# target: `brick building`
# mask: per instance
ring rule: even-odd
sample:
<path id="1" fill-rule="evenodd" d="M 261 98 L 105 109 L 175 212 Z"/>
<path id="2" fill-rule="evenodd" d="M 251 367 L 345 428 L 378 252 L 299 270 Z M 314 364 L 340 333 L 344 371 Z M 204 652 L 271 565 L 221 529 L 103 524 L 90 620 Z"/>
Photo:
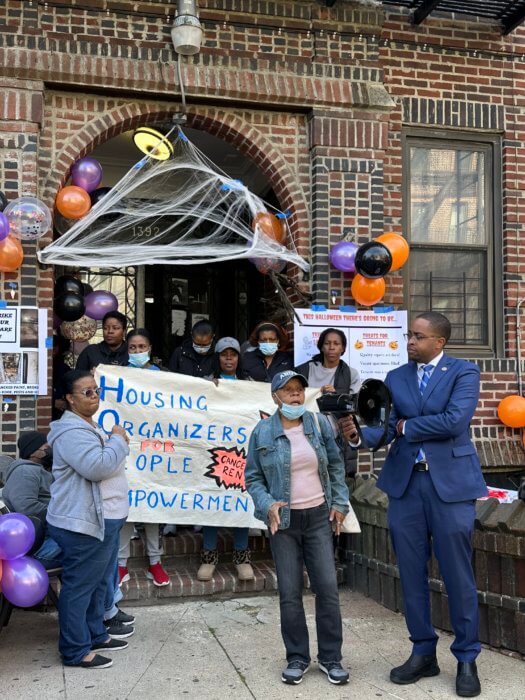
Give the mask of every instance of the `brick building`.
<path id="1" fill-rule="evenodd" d="M 218 157 L 226 170 L 228 157 L 260 183 L 260 191 L 291 212 L 290 226 L 299 253 L 312 263 L 311 276 L 297 280 L 319 305 L 350 304 L 349 279 L 329 266 L 329 248 L 345 236 L 363 242 L 387 230 L 405 234 L 412 244 L 411 262 L 403 272 L 390 275 L 385 301 L 410 310 L 446 309 L 454 322 L 453 352 L 479 362 L 484 387 L 473 431 L 486 469 L 521 466 L 521 435 L 501 425 L 495 411 L 502 396 L 517 392 L 517 303 L 524 297 L 521 230 L 525 215 L 525 29 L 518 27 L 525 3 L 500 0 L 495 15 L 481 6 L 477 14 L 451 14 L 454 3 L 377 2 L 373 0 L 199 0 L 205 40 L 198 56 L 180 61 L 188 105 L 188 127 L 200 133 L 211 150 L 222 142 Z M 5 0 L 0 6 L 0 187 L 11 200 L 23 193 L 37 195 L 51 206 L 75 159 L 92 152 L 118 165 L 120 140 L 140 125 L 163 124 L 181 109 L 181 92 L 170 34 L 176 3 L 117 0 Z M 38 265 L 35 244 L 24 243 L 25 262 L 17 273 L 0 273 L 0 299 L 51 308 L 55 270 Z M 4 454 L 14 454 L 19 428 L 47 427 L 51 410 L 49 397 L 21 397 L 3 406 L 0 416 Z M 238 294 L 259 294 L 257 273 L 232 266 L 227 274 L 238 275 Z M 408 5 L 435 8 L 420 24 L 413 24 Z M 127 311 L 132 317 L 143 302 L 144 288 Z M 224 279 L 208 268 L 206 274 L 221 290 Z M 14 299 L 7 293 L 9 281 L 17 283 Z M 136 269 L 123 275 L 133 288 Z M 39 247 L 49 244 L 50 235 L 37 243 Z"/>

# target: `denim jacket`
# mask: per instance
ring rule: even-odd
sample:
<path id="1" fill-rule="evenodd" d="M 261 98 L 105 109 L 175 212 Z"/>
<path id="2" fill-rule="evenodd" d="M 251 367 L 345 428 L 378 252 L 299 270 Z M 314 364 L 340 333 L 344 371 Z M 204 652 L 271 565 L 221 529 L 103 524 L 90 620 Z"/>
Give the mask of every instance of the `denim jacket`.
<path id="1" fill-rule="evenodd" d="M 268 511 L 274 502 L 279 501 L 290 503 L 291 479 L 291 452 L 290 443 L 284 432 L 279 413 L 277 410 L 270 418 L 261 420 L 251 434 L 245 471 L 246 487 L 254 502 L 256 518 L 268 523 Z M 320 479 L 328 507 L 346 514 L 348 510 L 349 493 L 345 480 L 345 470 L 340 451 L 329 423 L 325 416 L 318 414 L 320 434 L 313 413 L 306 411 L 303 417 L 304 433 L 317 454 Z M 289 505 L 282 508 L 279 529 L 288 529 L 290 521 L 290 509 Z"/>

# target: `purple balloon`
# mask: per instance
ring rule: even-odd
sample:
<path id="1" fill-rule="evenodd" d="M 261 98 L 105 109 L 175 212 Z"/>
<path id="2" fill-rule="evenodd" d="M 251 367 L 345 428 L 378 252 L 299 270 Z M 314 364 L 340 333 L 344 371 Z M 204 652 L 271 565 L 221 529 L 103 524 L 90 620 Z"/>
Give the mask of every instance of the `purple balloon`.
<path id="1" fill-rule="evenodd" d="M 49 577 L 44 567 L 39 561 L 27 556 L 20 557 L 20 558 L 3 562 L 2 591 L 6 598 L 14 605 L 20 607 L 31 607 L 42 601 L 46 594 L 49 586 Z"/>
<path id="2" fill-rule="evenodd" d="M 0 559 L 7 560 L 13 560 L 23 556 L 30 550 L 34 543 L 35 537 L 35 529 L 31 520 L 25 515 L 18 513 L 9 513 L 4 515 L 0 516 Z"/>
<path id="3" fill-rule="evenodd" d="M 94 158 L 89 156 L 80 159 L 73 164 L 71 171 L 71 178 L 73 185 L 80 187 L 89 193 L 98 188 L 103 176 L 102 165 Z"/>
<path id="4" fill-rule="evenodd" d="M 330 254 L 330 260 L 332 265 L 337 269 L 341 271 L 355 273 L 355 256 L 359 246 L 353 242 L 347 241 L 341 241 L 332 247 Z"/>
<path id="5" fill-rule="evenodd" d="M 0 212 L 0 241 L 4 240 L 9 234 L 9 225 L 10 227 L 9 221 L 7 217 L 4 213 Z"/>
<path id="6" fill-rule="evenodd" d="M 85 315 L 96 320 L 101 320 L 107 312 L 118 310 L 118 301 L 115 295 L 110 292 L 102 290 L 95 290 L 89 294 L 84 298 L 86 310 L 85 311 Z"/>

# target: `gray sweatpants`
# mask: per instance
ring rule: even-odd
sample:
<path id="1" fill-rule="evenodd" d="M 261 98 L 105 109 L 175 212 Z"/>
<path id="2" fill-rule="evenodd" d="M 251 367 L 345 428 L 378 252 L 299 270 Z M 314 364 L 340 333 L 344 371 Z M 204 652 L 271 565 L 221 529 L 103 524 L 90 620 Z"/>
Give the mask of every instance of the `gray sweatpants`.
<path id="1" fill-rule="evenodd" d="M 139 528 L 139 532 L 144 543 L 150 564 L 153 565 L 160 562 L 161 556 L 163 552 L 160 534 L 160 525 L 153 523 L 145 523 Z M 120 532 L 120 541 L 118 559 L 118 565 L 126 567 L 130 553 L 130 542 L 134 531 L 135 523 L 131 522 L 126 522 Z"/>

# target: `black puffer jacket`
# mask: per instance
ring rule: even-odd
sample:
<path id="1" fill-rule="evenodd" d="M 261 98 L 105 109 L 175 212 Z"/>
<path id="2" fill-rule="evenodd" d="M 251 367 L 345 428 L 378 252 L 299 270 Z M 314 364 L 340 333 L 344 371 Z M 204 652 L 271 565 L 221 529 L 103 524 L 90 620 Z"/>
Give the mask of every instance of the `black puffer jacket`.
<path id="1" fill-rule="evenodd" d="M 199 354 L 193 348 L 193 343 L 191 339 L 186 339 L 172 354 L 168 366 L 170 371 L 194 377 L 203 378 L 213 373 L 214 365 L 214 349 L 213 345 L 206 354 Z"/>
<path id="2" fill-rule="evenodd" d="M 361 385 L 359 374 L 356 369 L 352 368 L 344 361 L 340 360 L 334 376 L 334 387 L 337 393 L 354 393 L 358 391 Z M 353 476 L 357 472 L 358 462 L 358 452 L 342 441 L 339 435 L 337 441 L 340 446 L 345 464 L 346 476 Z M 304 376 L 308 379 L 309 373 L 309 365 L 312 363 L 318 363 L 322 362 L 322 355 L 318 354 L 308 361 L 297 367 L 296 371 Z"/>
<path id="3" fill-rule="evenodd" d="M 123 343 L 115 352 L 104 341 L 96 344 L 90 345 L 83 349 L 78 358 L 76 364 L 76 369 L 89 371 L 100 364 L 126 366 L 128 365 L 129 360 L 127 344 Z"/>
<path id="4" fill-rule="evenodd" d="M 291 353 L 283 351 L 277 351 L 273 357 L 269 366 L 266 365 L 264 354 L 257 348 L 256 350 L 244 353 L 242 357 L 243 377 L 251 380 L 270 383 L 275 375 L 283 371 L 293 369 L 293 358 Z"/>

